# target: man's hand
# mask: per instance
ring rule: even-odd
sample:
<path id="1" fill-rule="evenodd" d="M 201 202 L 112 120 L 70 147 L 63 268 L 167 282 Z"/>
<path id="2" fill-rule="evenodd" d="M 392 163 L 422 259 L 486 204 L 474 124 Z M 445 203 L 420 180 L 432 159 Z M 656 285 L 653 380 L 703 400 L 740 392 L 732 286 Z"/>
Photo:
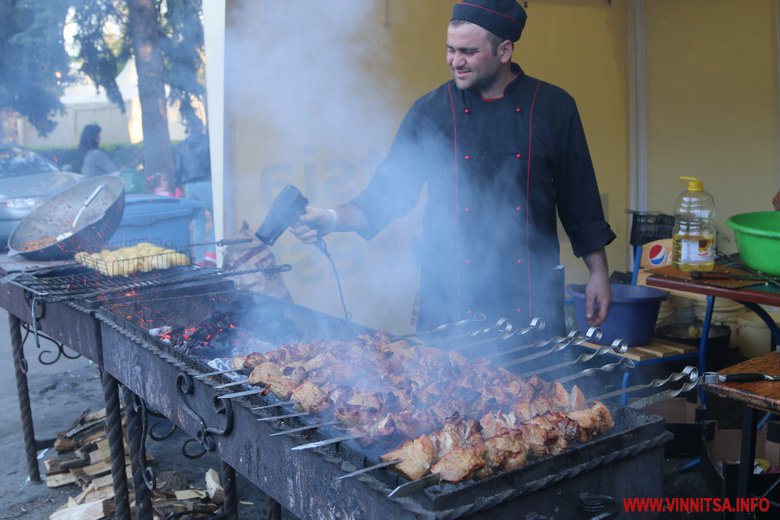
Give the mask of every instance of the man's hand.
<path id="1" fill-rule="evenodd" d="M 605 320 L 608 314 L 611 304 L 611 291 L 609 281 L 607 277 L 599 274 L 591 276 L 585 290 L 585 304 L 586 322 L 591 326 L 596 327 L 602 324 Z"/>
<path id="2" fill-rule="evenodd" d="M 780 190 L 778 190 L 773 199 L 773 205 L 775 209 L 776 210 L 780 211 Z"/>
<path id="3" fill-rule="evenodd" d="M 290 226 L 290 230 L 293 235 L 304 243 L 311 244 L 315 242 L 318 237 L 322 237 L 331 232 L 335 229 L 338 221 L 337 213 L 332 209 L 325 209 L 314 207 L 307 207 L 305 212 L 296 224 Z"/>
<path id="4" fill-rule="evenodd" d="M 585 306 L 586 322 L 591 326 L 599 326 L 604 322 L 608 314 L 611 304 L 612 299 L 608 273 L 608 267 L 605 250 L 603 248 L 599 250 L 588 254 L 583 258 L 590 272 L 590 278 L 585 290 Z"/>

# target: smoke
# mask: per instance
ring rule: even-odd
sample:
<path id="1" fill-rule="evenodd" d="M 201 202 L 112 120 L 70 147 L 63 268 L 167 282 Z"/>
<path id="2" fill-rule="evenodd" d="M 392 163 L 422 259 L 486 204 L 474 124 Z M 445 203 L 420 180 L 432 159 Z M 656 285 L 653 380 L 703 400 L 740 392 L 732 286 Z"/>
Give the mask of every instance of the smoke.
<path id="1" fill-rule="evenodd" d="M 428 203 L 419 201 L 425 180 L 434 201 L 425 208 L 426 236 L 418 244 L 420 257 L 428 259 L 421 275 L 427 282 L 419 304 L 430 311 L 420 328 L 431 328 L 484 310 L 493 320 L 505 316 L 522 328 L 536 315 L 547 315 L 549 331 L 557 331 L 563 316 L 549 316 L 553 306 L 562 311 L 563 272 L 558 268 L 552 172 L 541 169 L 526 181 L 530 143 L 521 131 L 510 136 L 510 124 L 531 125 L 528 113 L 532 97 L 529 89 L 522 108 L 510 106 L 504 114 L 474 100 L 472 108 L 483 113 L 467 121 L 470 109 L 459 91 L 450 102 L 442 92 L 409 122 L 406 134 L 401 132 L 363 206 L 377 208 L 381 225 Z M 266 209 L 285 184 L 296 183 L 315 206 L 327 207 L 348 201 L 361 192 L 375 171 L 354 166 L 380 145 L 387 151 L 405 108 L 395 106 L 394 77 L 382 73 L 390 59 L 403 59 L 393 51 L 388 31 L 382 31 L 383 2 L 268 0 L 261 2 L 244 1 L 229 12 L 227 101 L 235 112 L 232 141 L 242 163 L 256 162 L 260 170 L 256 185 L 233 186 L 234 196 L 251 197 Z M 345 282 L 347 304 L 357 322 L 388 329 L 387 314 L 398 310 L 400 300 L 407 310 L 418 284 L 414 270 L 411 237 L 407 234 L 399 244 L 385 243 L 389 228 L 367 244 L 353 235 L 326 237 Z M 285 235 L 273 248 L 276 256 L 295 267 L 290 274 L 303 289 L 291 290 L 299 303 L 318 308 L 326 301 L 332 314 L 341 314 L 329 264 L 314 250 Z M 460 165 L 463 156 L 453 159 L 452 113 L 458 113 L 458 152 L 481 166 L 473 169 Z M 388 254 L 381 264 L 366 261 L 371 250 Z M 430 21 L 444 33 L 447 19 L 438 18 Z M 272 157 L 246 157 L 263 149 Z M 541 158 L 551 148 L 532 154 Z M 539 123 L 544 130 L 546 112 Z M 416 95 L 437 87 L 433 84 Z"/>
<path id="2" fill-rule="evenodd" d="M 240 218 L 258 225 L 274 198 L 287 183 L 297 185 L 314 206 L 328 207 L 348 201 L 363 189 L 388 148 L 409 101 L 398 100 L 396 77 L 387 72 L 390 61 L 399 59 L 385 29 L 387 13 L 385 2 L 363 2 L 283 0 L 242 1 L 228 11 L 226 43 L 226 100 L 228 115 L 229 146 L 234 148 L 236 165 L 227 165 L 242 185 L 228 186 L 230 200 L 239 200 Z M 417 284 L 413 253 L 409 244 L 416 224 L 407 218 L 404 223 L 382 234 L 369 244 L 354 234 L 333 234 L 326 238 L 342 279 L 346 301 L 355 321 L 377 327 L 398 329 L 407 326 Z M 278 260 L 295 266 L 285 278 L 298 303 L 336 314 L 342 314 L 331 267 L 319 252 L 285 234 L 272 248 Z M 246 176 L 247 167 L 258 175 Z"/>
<path id="3" fill-rule="evenodd" d="M 376 31 L 376 17 L 381 16 L 376 2 L 345 2 L 337 0 L 312 1 L 302 0 L 244 0 L 230 10 L 229 31 L 226 43 L 228 55 L 233 57 L 226 62 L 237 68 L 228 73 L 227 95 L 241 108 L 240 117 L 262 122 L 264 128 L 279 141 L 315 142 L 320 146 L 337 146 L 342 153 L 360 149 L 376 135 L 387 131 L 387 125 L 397 126 L 397 113 L 386 108 L 387 93 L 395 87 L 390 80 L 368 69 L 381 65 L 387 57 L 384 33 Z M 355 119 L 369 113 L 374 124 L 356 131 Z"/>

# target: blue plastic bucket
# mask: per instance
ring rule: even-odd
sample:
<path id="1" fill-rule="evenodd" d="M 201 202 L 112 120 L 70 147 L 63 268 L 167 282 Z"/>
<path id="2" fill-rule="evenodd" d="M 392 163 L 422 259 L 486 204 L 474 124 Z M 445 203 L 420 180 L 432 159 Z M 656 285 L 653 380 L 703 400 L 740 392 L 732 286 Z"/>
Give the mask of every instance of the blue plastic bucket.
<path id="1" fill-rule="evenodd" d="M 612 304 L 606 320 L 600 327 L 603 335 L 599 343 L 610 344 L 617 338 L 623 339 L 631 346 L 649 344 L 652 340 L 661 302 L 668 297 L 666 292 L 661 290 L 642 286 L 619 284 L 611 284 Z M 585 333 L 589 327 L 585 318 L 585 284 L 569 284 L 566 292 L 573 297 L 576 314 L 577 328 Z"/>

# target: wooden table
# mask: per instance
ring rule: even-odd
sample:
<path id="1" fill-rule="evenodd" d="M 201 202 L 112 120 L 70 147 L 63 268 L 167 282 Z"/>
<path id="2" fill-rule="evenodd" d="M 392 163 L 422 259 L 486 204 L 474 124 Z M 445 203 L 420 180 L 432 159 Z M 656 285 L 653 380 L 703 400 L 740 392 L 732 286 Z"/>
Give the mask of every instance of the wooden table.
<path id="1" fill-rule="evenodd" d="M 760 305 L 780 306 L 780 283 L 771 284 L 753 280 L 730 279 L 722 280 L 693 280 L 689 273 L 678 270 L 669 265 L 655 269 L 648 270 L 651 274 L 645 280 L 646 285 L 677 292 L 702 295 L 706 296 L 707 304 L 702 329 L 702 335 L 699 345 L 699 371 L 703 373 L 707 370 L 706 361 L 707 341 L 716 297 L 727 298 L 742 304 L 760 317 L 770 330 L 776 349 L 780 342 L 780 330 L 774 320 Z M 735 276 L 751 276 L 751 272 L 716 264 L 714 272 Z M 699 397 L 702 404 L 706 406 L 706 394 L 702 390 Z"/>
<path id="2" fill-rule="evenodd" d="M 753 471 L 755 455 L 756 432 L 758 420 L 758 411 L 780 414 L 780 381 L 760 381 L 747 383 L 717 383 L 703 385 L 706 391 L 722 397 L 738 401 L 744 404 L 744 410 L 742 432 L 742 440 L 737 493 L 737 497 L 748 497 L 749 482 Z M 718 372 L 722 374 L 728 374 L 750 372 L 756 372 L 780 376 L 780 352 L 774 351 L 727 368 Z"/>
<path id="3" fill-rule="evenodd" d="M 780 283 L 773 284 L 756 281 L 734 279 L 730 280 L 693 280 L 689 274 L 667 266 L 656 269 L 649 270 L 651 274 L 646 280 L 646 285 L 674 291 L 703 295 L 707 297 L 708 302 L 707 317 L 711 319 L 712 303 L 716 297 L 729 299 L 739 302 L 758 315 L 770 329 L 775 346 L 780 345 L 780 330 L 775 322 L 760 305 L 766 305 L 780 307 Z M 715 265 L 715 272 L 736 276 L 751 276 L 750 272 L 745 271 L 720 265 Z"/>

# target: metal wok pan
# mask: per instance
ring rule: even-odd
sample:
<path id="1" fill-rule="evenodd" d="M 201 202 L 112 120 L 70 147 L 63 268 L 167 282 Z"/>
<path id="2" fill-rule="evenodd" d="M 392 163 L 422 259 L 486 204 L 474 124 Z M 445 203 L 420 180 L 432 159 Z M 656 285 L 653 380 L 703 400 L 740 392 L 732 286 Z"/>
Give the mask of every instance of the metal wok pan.
<path id="1" fill-rule="evenodd" d="M 9 238 L 9 255 L 18 254 L 32 260 L 57 260 L 69 258 L 79 251 L 98 251 L 111 237 L 119 225 L 123 215 L 125 203 L 125 188 L 122 179 L 113 175 L 88 178 L 81 182 L 68 188 L 46 201 L 35 209 L 20 222 Z"/>

